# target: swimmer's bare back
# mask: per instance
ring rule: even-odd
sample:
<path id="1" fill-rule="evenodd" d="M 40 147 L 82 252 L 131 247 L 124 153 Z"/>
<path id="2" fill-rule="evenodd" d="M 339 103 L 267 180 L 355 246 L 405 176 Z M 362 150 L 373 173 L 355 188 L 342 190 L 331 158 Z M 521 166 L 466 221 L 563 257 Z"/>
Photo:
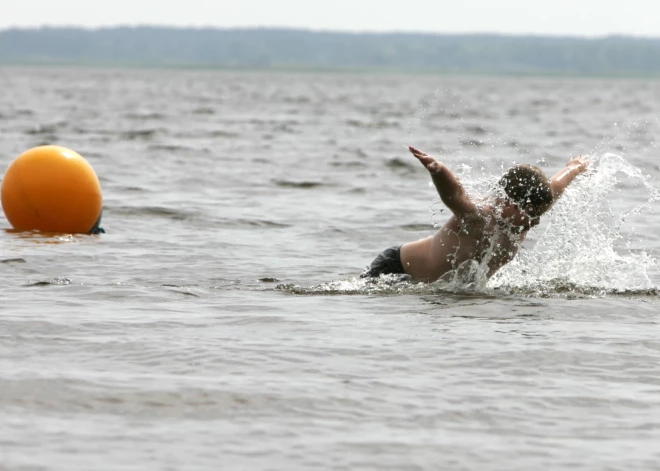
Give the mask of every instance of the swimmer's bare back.
<path id="1" fill-rule="evenodd" d="M 478 208 L 467 194 L 459 180 L 446 166 L 429 155 L 411 146 L 410 151 L 428 170 L 443 202 L 453 213 L 450 218 L 435 235 L 403 245 L 401 252 L 401 259 L 405 272 L 416 280 L 432 282 L 453 270 L 469 259 L 481 262 L 484 256 L 492 247 L 495 234 L 496 224 L 492 215 L 493 209 L 488 207 Z M 497 256 L 497 266 L 492 268 L 493 272 L 512 258 L 518 247 L 505 237 L 499 241 L 501 249 L 497 252 L 504 252 L 505 248 L 512 253 L 506 261 Z M 524 239 L 526 231 L 517 237 L 518 243 Z"/>

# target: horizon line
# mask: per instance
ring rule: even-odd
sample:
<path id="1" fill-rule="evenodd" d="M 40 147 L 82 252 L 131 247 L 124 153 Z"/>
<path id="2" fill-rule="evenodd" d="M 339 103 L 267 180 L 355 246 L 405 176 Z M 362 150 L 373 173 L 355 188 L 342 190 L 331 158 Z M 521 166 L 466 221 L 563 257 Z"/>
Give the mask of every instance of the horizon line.
<path id="1" fill-rule="evenodd" d="M 637 35 L 626 33 L 610 33 L 594 35 L 580 35 L 572 33 L 497 32 L 493 31 L 452 32 L 393 30 L 372 31 L 368 30 L 352 30 L 312 28 L 296 26 L 223 26 L 201 25 L 174 25 L 142 23 L 138 24 L 120 23 L 121 24 L 88 26 L 82 25 L 51 25 L 47 24 L 27 26 L 6 26 L 0 27 L 0 33 L 15 31 L 73 30 L 79 30 L 91 32 L 122 29 L 165 29 L 185 31 L 270 31 L 330 34 L 364 36 L 393 35 L 472 37 L 490 37 L 531 38 L 598 40 L 617 38 L 652 40 L 660 40 L 660 36 L 642 35 Z"/>

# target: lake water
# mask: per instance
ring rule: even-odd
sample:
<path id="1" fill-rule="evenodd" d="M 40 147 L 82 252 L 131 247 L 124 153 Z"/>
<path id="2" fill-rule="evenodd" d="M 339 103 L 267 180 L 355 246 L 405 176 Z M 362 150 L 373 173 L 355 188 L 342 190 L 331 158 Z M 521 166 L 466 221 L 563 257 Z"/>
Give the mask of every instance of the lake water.
<path id="1" fill-rule="evenodd" d="M 659 81 L 197 71 L 0 68 L 0 163 L 3 169 L 28 147 L 51 143 L 73 148 L 87 158 L 99 175 L 104 195 L 103 236 L 79 236 L 0 232 L 0 469 L 153 469 L 364 470 L 658 469 L 660 458 L 660 334 L 659 322 L 660 158 L 656 138 L 660 133 L 660 85 Z M 405 149 L 408 144 L 431 152 L 457 172 L 472 192 L 481 192 L 514 162 L 535 163 L 552 175 L 573 155 L 590 154 L 592 172 L 579 179 L 530 235 L 517 259 L 485 285 L 366 283 L 355 277 L 383 248 L 429 235 L 447 218 L 426 172 Z M 0 228 L 11 228 L 2 215 Z"/>

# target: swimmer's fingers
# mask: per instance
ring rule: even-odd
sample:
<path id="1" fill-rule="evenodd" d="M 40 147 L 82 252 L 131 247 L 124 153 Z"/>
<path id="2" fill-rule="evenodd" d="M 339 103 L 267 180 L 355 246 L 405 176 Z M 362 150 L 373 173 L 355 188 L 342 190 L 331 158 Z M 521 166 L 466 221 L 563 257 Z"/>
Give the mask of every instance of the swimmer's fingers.
<path id="1" fill-rule="evenodd" d="M 585 171 L 587 170 L 589 166 L 589 162 L 587 157 L 585 156 L 581 156 L 580 155 L 579 160 L 581 167 L 581 171 Z"/>
<path id="2" fill-rule="evenodd" d="M 568 160 L 567 167 L 576 168 L 579 172 L 583 172 L 587 170 L 589 164 L 588 157 L 580 155 L 572 158 Z"/>
<path id="3" fill-rule="evenodd" d="M 420 157 L 430 157 L 428 154 L 412 146 L 409 146 L 408 148 L 411 153 L 415 156 L 419 158 Z"/>
<path id="4" fill-rule="evenodd" d="M 579 156 L 578 159 L 580 163 L 584 168 L 585 170 L 589 165 L 589 161 L 587 156 Z"/>
<path id="5" fill-rule="evenodd" d="M 431 156 L 409 145 L 409 149 L 412 154 L 426 167 L 429 172 L 434 173 L 438 172 L 442 165 L 438 162 Z"/>

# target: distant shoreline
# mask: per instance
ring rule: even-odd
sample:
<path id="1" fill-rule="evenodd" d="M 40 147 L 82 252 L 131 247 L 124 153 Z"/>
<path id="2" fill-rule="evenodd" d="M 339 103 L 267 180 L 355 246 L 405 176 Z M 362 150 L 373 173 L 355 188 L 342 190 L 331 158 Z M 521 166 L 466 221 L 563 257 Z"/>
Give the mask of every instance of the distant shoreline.
<path id="1" fill-rule="evenodd" d="M 660 80 L 660 74 L 602 74 L 598 75 L 582 74 L 552 73 L 480 72 L 448 71 L 429 69 L 422 69 L 416 70 L 400 69 L 356 68 L 355 69 L 341 68 L 287 67 L 274 67 L 262 68 L 217 66 L 201 64 L 197 65 L 185 64 L 137 64 L 115 63 L 91 63 L 81 62 L 77 63 L 57 62 L 0 62 L 0 71 L 2 68 L 67 69 L 130 70 L 194 72 L 241 73 L 269 74 L 311 74 L 364 75 L 385 76 L 390 75 L 431 76 L 453 78 L 520 78 L 557 79 L 630 80 Z"/>
<path id="2" fill-rule="evenodd" d="M 660 38 L 645 38 L 622 36 L 609 36 L 598 38 L 481 34 L 467 35 L 396 33 L 348 33 L 266 28 L 236 29 L 144 27 L 76 28 L 48 28 L 0 29 L 0 66 L 91 67 L 268 72 L 402 74 L 454 76 L 495 76 L 652 79 L 660 77 Z"/>

